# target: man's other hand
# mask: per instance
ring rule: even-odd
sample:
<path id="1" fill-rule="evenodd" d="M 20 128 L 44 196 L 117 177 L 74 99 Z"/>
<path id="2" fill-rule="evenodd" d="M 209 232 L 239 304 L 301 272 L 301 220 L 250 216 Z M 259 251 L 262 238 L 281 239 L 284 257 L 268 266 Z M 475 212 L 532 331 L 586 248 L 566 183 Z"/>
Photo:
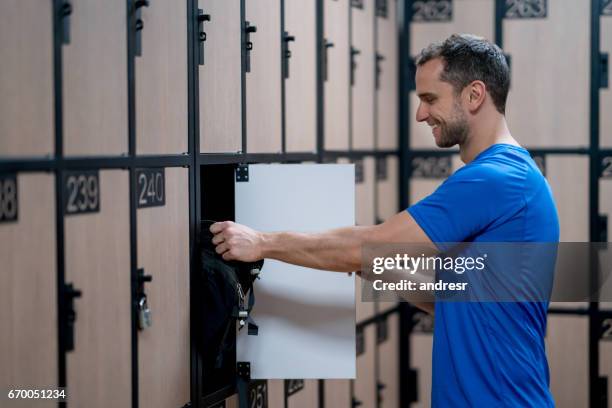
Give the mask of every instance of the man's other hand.
<path id="1" fill-rule="evenodd" d="M 222 255 L 223 259 L 228 261 L 233 260 L 247 262 L 252 262 L 257 261 L 263 258 L 263 249 L 264 237 L 262 233 L 254 230 L 244 225 L 235 223 L 231 221 L 216 222 L 210 226 L 210 232 L 214 234 L 212 241 L 216 247 L 215 249 L 217 253 Z"/>

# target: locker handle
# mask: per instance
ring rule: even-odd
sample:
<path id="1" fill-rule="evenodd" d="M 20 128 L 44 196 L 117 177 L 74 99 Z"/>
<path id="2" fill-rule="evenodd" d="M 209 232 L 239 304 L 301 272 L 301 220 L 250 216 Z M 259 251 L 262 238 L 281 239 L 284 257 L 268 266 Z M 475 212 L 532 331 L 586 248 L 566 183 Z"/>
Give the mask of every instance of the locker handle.
<path id="1" fill-rule="evenodd" d="M 379 89 L 380 87 L 380 78 L 382 71 L 382 69 L 380 63 L 386 59 L 383 55 L 377 53 L 376 56 L 376 68 L 375 85 L 375 89 Z"/>
<path id="2" fill-rule="evenodd" d="M 352 406 L 353 408 L 358 407 L 364 404 L 363 403 L 363 402 L 354 397 L 353 396 L 352 402 Z"/>
<path id="3" fill-rule="evenodd" d="M 244 29 L 245 33 L 245 41 L 244 45 L 245 47 L 245 72 L 250 72 L 251 68 L 250 59 L 251 55 L 250 54 L 253 48 L 253 44 L 250 39 L 250 35 L 257 32 L 257 26 L 251 25 L 249 21 L 245 21 L 245 25 Z"/>
<path id="4" fill-rule="evenodd" d="M 351 64 L 350 79 L 350 83 L 352 87 L 355 83 L 355 71 L 357 67 L 357 64 L 355 60 L 355 56 L 361 54 L 361 51 L 351 46 L 350 57 Z"/>
<path id="5" fill-rule="evenodd" d="M 59 13 L 61 18 L 62 30 L 62 44 L 66 45 L 70 43 L 70 16 L 73 11 L 72 4 L 66 0 L 60 7 L 60 11 Z"/>
<path id="6" fill-rule="evenodd" d="M 285 31 L 283 37 L 283 76 L 285 79 L 289 78 L 289 60 L 291 57 L 291 52 L 289 49 L 289 42 L 295 41 L 295 36 L 289 35 L 289 33 Z"/>
<path id="7" fill-rule="evenodd" d="M 328 67 L 329 63 L 328 56 L 328 49 L 334 47 L 334 43 L 330 42 L 326 39 L 324 41 L 324 46 L 322 60 L 323 69 L 322 67 L 323 77 L 323 81 L 327 81 L 328 79 Z"/>
<path id="8" fill-rule="evenodd" d="M 135 31 L 135 43 L 134 47 L 136 56 L 142 56 L 142 31 L 144 27 L 144 23 L 142 19 L 142 13 L 141 9 L 144 7 L 149 7 L 149 0 L 136 0 L 134 4 L 135 14 L 135 23 L 134 27 Z"/>
<path id="9" fill-rule="evenodd" d="M 199 65 L 204 65 L 205 63 L 204 52 L 205 54 L 204 47 L 204 43 L 207 39 L 207 35 L 204 29 L 204 22 L 210 22 L 212 17 L 208 14 L 204 14 L 203 10 L 199 9 L 198 12 L 198 32 L 199 54 Z"/>
<path id="10" fill-rule="evenodd" d="M 75 333 L 74 328 L 77 316 L 74 306 L 74 299 L 82 297 L 82 292 L 74 287 L 72 283 L 69 283 L 64 286 L 65 290 L 64 294 L 65 298 L 65 309 L 66 313 L 65 328 L 65 343 L 64 345 L 65 351 L 70 351 L 74 350 L 74 343 Z"/>

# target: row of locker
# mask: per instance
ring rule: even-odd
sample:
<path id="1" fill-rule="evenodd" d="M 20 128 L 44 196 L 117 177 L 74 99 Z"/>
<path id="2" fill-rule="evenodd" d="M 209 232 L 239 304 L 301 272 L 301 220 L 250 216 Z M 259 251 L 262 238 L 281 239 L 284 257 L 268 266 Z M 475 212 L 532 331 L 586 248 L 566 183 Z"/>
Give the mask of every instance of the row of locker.
<path id="1" fill-rule="evenodd" d="M 54 11 L 50 1 L 43 6 L 36 0 L 8 0 L 0 5 L 0 58 L 6 62 L 0 80 L 0 98 L 7 101 L 0 110 L 0 158 L 52 156 L 54 148 L 54 85 L 53 40 L 53 14 L 57 15 L 62 34 L 60 73 L 63 146 L 65 156 L 120 156 L 128 153 L 128 82 L 133 80 L 136 145 L 136 154 L 183 154 L 188 151 L 188 19 L 190 5 L 194 6 L 192 22 L 197 29 L 197 71 L 200 147 L 202 153 L 236 152 L 265 153 L 317 151 L 317 61 L 323 61 L 326 150 L 348 149 L 350 139 L 354 149 L 372 149 L 376 147 L 382 149 L 397 149 L 397 0 L 385 0 L 384 14 L 373 0 L 363 1 L 360 7 L 351 7 L 350 0 L 323 0 L 321 17 L 317 15 L 318 0 L 260 0 L 139 1 L 113 0 L 103 4 L 92 0 L 55 0 Z M 134 76 L 128 79 L 128 31 L 135 44 Z M 319 49 L 317 37 L 317 18 L 323 18 L 324 45 Z"/>

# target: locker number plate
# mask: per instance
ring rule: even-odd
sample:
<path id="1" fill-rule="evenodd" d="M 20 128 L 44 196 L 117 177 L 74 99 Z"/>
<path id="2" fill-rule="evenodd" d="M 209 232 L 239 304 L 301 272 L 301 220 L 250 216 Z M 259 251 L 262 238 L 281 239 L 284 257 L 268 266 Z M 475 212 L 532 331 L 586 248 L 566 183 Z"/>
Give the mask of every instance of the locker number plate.
<path id="1" fill-rule="evenodd" d="M 161 206 L 165 206 L 165 170 L 162 168 L 150 168 L 146 169 L 136 169 L 137 197 L 138 198 L 137 205 L 138 208 Z"/>
<path id="2" fill-rule="evenodd" d="M 100 211 L 100 189 L 99 174 L 98 170 L 85 170 L 81 171 L 69 171 L 64 174 L 63 184 L 64 192 L 64 213 L 67 215 L 72 215 L 86 213 L 94 213 Z"/>
<path id="3" fill-rule="evenodd" d="M 267 380 L 253 380 L 249 382 L 249 408 L 268 408 L 268 395 Z"/>
<path id="4" fill-rule="evenodd" d="M 421 22 L 436 21 L 434 22 L 452 21 L 452 14 L 453 4 L 452 0 L 417 0 L 412 3 L 413 10 L 412 21 L 417 22 Z"/>
<path id="5" fill-rule="evenodd" d="M 504 18 L 511 19 L 520 19 L 543 18 L 547 18 L 547 0 L 506 0 L 506 7 L 504 15 Z"/>
<path id="6" fill-rule="evenodd" d="M 612 156 L 607 156 L 602 159 L 601 164 L 601 178 L 612 178 Z"/>
<path id="7" fill-rule="evenodd" d="M 0 223 L 17 221 L 18 217 L 18 200 L 17 179 L 16 174 L 12 173 L 13 174 L 4 174 L 0 175 Z"/>
<path id="8" fill-rule="evenodd" d="M 444 156 L 440 157 L 432 156 L 430 157 L 417 157 L 412 160 L 412 177 L 425 178 L 445 178 L 451 175 L 452 164 L 450 156 Z"/>

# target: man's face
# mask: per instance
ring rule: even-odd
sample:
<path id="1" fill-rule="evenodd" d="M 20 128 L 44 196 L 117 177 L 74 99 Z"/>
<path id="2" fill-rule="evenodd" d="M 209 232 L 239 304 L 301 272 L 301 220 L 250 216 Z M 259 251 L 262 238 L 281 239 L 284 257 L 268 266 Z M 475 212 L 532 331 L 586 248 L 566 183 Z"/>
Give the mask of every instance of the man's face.
<path id="1" fill-rule="evenodd" d="M 466 113 L 461 105 L 460 97 L 455 92 L 452 85 L 439 79 L 444 67 L 441 59 L 435 58 L 418 67 L 416 73 L 416 91 L 420 101 L 416 115 L 417 122 L 425 122 L 432 127 L 432 132 L 437 146 L 445 148 L 464 143 L 469 133 L 469 126 Z"/>

